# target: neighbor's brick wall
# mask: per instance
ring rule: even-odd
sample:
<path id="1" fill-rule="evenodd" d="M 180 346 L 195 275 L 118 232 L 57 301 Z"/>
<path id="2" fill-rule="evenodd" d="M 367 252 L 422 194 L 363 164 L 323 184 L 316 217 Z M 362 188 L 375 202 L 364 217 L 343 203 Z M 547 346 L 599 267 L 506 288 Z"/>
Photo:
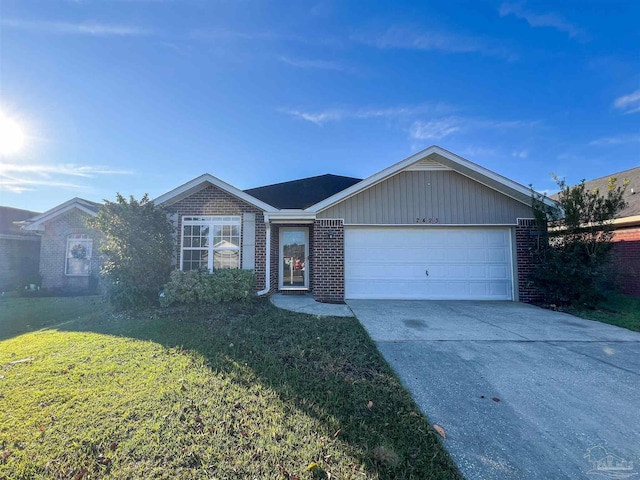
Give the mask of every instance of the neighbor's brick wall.
<path id="1" fill-rule="evenodd" d="M 89 285 L 89 276 L 65 276 L 65 263 L 67 236 L 73 234 L 85 234 L 93 239 L 91 267 L 91 275 L 99 275 L 102 259 L 100 252 L 101 243 L 104 238 L 102 232 L 86 227 L 85 220 L 90 216 L 76 208 L 67 212 L 44 224 L 44 232 L 41 237 L 40 252 L 40 272 L 42 276 L 42 289 L 60 288 L 66 290 L 79 291 L 86 290 Z"/>
<path id="2" fill-rule="evenodd" d="M 614 267 L 618 275 L 617 279 L 622 289 L 623 293 L 633 296 L 640 296 L 640 227 L 636 227 L 616 230 L 613 238 L 612 259 Z"/>
<path id="3" fill-rule="evenodd" d="M 263 211 L 256 207 L 237 198 L 213 185 L 209 186 L 167 207 L 168 212 L 179 214 L 177 236 L 178 249 L 177 262 L 178 267 L 180 263 L 182 216 L 241 216 L 244 212 L 255 213 L 255 224 L 256 228 L 255 243 L 255 260 L 256 290 L 264 290 L 265 282 L 265 268 L 266 260 L 265 256 L 266 236 Z M 242 244 L 239 252 L 242 256 Z M 241 243 L 245 240 L 242 234 Z M 242 266 L 242 257 L 240 260 Z"/>
<path id="4" fill-rule="evenodd" d="M 25 236 L 25 239 L 12 239 L 0 238 L 0 290 L 5 291 L 23 287 L 28 276 L 37 275 L 39 268 L 40 244 L 40 238 L 37 236 Z"/>
<path id="5" fill-rule="evenodd" d="M 540 241 L 544 241 L 544 238 L 539 238 L 535 220 L 533 219 L 519 219 L 515 230 L 516 236 L 517 280 L 518 284 L 519 302 L 530 303 L 538 302 L 543 300 L 542 295 L 533 288 L 529 277 L 534 265 L 533 254 L 538 247 Z"/>
<path id="6" fill-rule="evenodd" d="M 343 220 L 319 219 L 314 222 L 314 233 L 312 270 L 313 280 L 313 294 L 315 299 L 322 302 L 344 302 L 344 225 Z M 328 234 L 329 230 L 334 232 L 334 238 L 330 239 Z"/>

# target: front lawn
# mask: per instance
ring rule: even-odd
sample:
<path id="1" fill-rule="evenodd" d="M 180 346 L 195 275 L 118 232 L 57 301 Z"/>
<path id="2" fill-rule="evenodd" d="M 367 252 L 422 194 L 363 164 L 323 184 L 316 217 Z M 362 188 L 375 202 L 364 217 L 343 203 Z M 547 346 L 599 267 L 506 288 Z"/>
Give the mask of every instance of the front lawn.
<path id="1" fill-rule="evenodd" d="M 279 310 L 262 301 L 245 308 L 213 308 L 199 314 L 185 310 L 155 310 L 134 314 L 113 313 L 97 297 L 67 298 L 3 299 L 0 303 L 0 370 L 0 479 L 168 478 L 175 479 L 304 479 L 321 478 L 344 479 L 442 479 L 461 478 L 432 430 L 355 318 L 320 318 Z"/>
<path id="2" fill-rule="evenodd" d="M 636 331 L 640 331 L 640 298 L 632 297 L 619 294 L 612 294 L 609 298 L 594 310 L 573 308 L 569 312 L 580 317 L 588 319 L 596 320 Z"/>

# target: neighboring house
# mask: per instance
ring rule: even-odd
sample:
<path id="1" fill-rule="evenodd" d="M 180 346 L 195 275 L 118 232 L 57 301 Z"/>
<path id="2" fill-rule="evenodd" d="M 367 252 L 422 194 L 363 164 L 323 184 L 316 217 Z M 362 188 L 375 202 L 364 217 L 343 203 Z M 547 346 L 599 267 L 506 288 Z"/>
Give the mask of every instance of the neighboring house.
<path id="1" fill-rule="evenodd" d="M 37 235 L 23 230 L 14 222 L 21 222 L 38 214 L 35 212 L 9 207 L 0 207 L 0 290 L 5 291 L 23 287 L 31 283 L 37 283 L 38 270 L 40 251 L 40 240 Z"/>
<path id="2" fill-rule="evenodd" d="M 69 291 L 86 291 L 95 286 L 100 266 L 99 247 L 103 236 L 101 232 L 88 228 L 85 223 L 86 219 L 97 214 L 100 204 L 79 198 L 74 198 L 24 222 L 23 230 L 38 234 L 40 238 L 40 272 L 42 279 L 41 287 L 45 289 Z"/>
<path id="3" fill-rule="evenodd" d="M 619 276 L 620 284 L 625 294 L 636 296 L 640 296 L 640 167 L 630 169 L 587 182 L 584 186 L 589 190 L 597 189 L 604 194 L 607 190 L 609 178 L 613 177 L 617 178 L 618 185 L 622 185 L 623 181 L 629 181 L 623 199 L 629 204 L 617 217 L 613 223 L 615 231 L 613 239 L 614 243 L 612 253 L 614 263 Z"/>
<path id="4" fill-rule="evenodd" d="M 515 300 L 531 301 L 535 298 L 527 277 L 530 267 L 530 251 L 537 239 L 529 189 L 434 145 L 363 180 L 332 175 L 324 175 L 242 191 L 209 174 L 202 175 L 156 198 L 154 203 L 167 209 L 177 230 L 175 266 L 183 270 L 206 268 L 212 270 L 233 267 L 255 271 L 258 294 L 311 292 L 318 301 L 341 302 L 346 298 Z M 39 229 L 36 224 L 44 225 L 42 259 L 49 255 L 44 246 L 49 227 L 44 218 L 57 224 L 64 217 L 60 206 L 44 214 L 27 228 Z M 66 228 L 55 237 L 60 239 L 76 232 Z M 62 263 L 57 259 L 58 279 L 62 274 Z"/>

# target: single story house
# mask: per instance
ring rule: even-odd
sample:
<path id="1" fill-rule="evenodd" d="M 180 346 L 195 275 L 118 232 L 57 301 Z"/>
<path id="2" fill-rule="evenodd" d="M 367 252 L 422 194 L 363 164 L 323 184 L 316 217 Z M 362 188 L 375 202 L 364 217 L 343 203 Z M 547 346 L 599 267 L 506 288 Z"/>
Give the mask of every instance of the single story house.
<path id="1" fill-rule="evenodd" d="M 89 217 L 95 216 L 101 204 L 78 198 L 74 198 L 41 214 L 31 218 L 23 223 L 23 230 L 37 234 L 40 239 L 40 265 L 41 285 L 42 289 L 70 291 L 86 291 L 96 287 L 101 263 L 99 249 L 103 236 L 101 232 L 87 227 L 84 221 Z"/>
<path id="2" fill-rule="evenodd" d="M 603 193 L 607 191 L 609 178 L 616 177 L 620 186 L 625 179 L 628 183 L 624 196 L 627 206 L 617 217 L 613 222 L 614 231 L 612 255 L 614 264 L 622 290 L 625 294 L 633 296 L 640 296 L 640 166 L 631 169 L 586 182 L 585 186 L 589 190 L 597 189 Z"/>
<path id="3" fill-rule="evenodd" d="M 37 212 L 9 207 L 0 207 L 0 291 L 14 290 L 32 283 L 37 283 L 40 249 L 40 238 L 32 232 L 24 231 L 15 223 L 23 221 L 35 216 Z"/>
<path id="4" fill-rule="evenodd" d="M 536 229 L 532 214 L 530 189 L 439 147 L 432 146 L 362 180 L 343 176 L 325 175 L 260 187 L 243 191 L 209 174 L 202 175 L 156 198 L 155 203 L 167 210 L 176 228 L 175 267 L 184 270 L 207 268 L 211 270 L 233 267 L 254 270 L 259 294 L 311 292 L 318 301 L 341 302 L 347 299 L 456 299 L 532 301 L 535 295 L 529 284 L 530 252 L 537 242 Z M 43 286 L 52 285 L 78 273 L 69 267 L 75 242 L 83 239 L 96 241 L 97 232 L 90 232 L 79 225 L 80 216 L 94 214 L 98 206 L 77 198 L 36 217 L 25 229 L 42 232 Z M 97 252 L 95 244 L 88 251 Z"/>

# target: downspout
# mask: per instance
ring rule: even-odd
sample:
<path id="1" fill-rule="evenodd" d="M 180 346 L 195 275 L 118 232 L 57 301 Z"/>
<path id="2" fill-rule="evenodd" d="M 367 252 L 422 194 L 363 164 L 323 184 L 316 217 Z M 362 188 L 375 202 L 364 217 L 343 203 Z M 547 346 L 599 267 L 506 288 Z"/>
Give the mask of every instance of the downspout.
<path id="1" fill-rule="evenodd" d="M 269 293 L 270 289 L 270 247 L 271 239 L 270 228 L 270 224 L 268 214 L 265 214 L 266 239 L 265 240 L 266 250 L 265 254 L 266 259 L 265 272 L 265 288 L 257 293 L 257 296 L 262 296 Z"/>

